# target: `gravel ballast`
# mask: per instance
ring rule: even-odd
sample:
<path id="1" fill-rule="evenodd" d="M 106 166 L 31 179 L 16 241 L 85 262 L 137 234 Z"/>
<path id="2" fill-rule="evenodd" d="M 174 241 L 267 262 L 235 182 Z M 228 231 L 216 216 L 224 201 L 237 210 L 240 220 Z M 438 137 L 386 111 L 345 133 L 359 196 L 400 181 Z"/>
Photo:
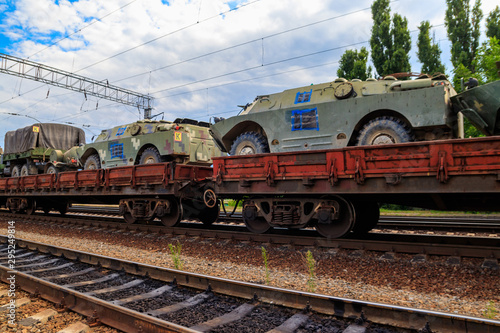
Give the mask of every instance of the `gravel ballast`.
<path id="1" fill-rule="evenodd" d="M 16 238 L 24 239 L 168 268 L 174 268 L 168 244 L 182 244 L 181 259 L 185 271 L 248 282 L 265 283 L 266 273 L 262 257 L 262 246 L 267 250 L 270 286 L 311 292 L 308 282 L 310 277 L 305 258 L 308 250 L 312 252 L 315 262 L 315 293 L 415 308 L 481 317 L 500 320 L 500 271 L 481 267 L 482 259 L 462 259 L 460 265 L 447 265 L 444 258 L 430 257 L 425 263 L 411 263 L 412 256 L 399 255 L 393 260 L 381 260 L 382 253 L 365 252 L 361 257 L 348 251 L 319 248 L 307 248 L 222 240 L 177 237 L 173 238 L 163 235 L 116 231 L 95 231 L 56 224 L 49 226 L 31 222 L 16 222 Z M 7 234 L 7 223 L 1 223 L 0 234 Z"/>

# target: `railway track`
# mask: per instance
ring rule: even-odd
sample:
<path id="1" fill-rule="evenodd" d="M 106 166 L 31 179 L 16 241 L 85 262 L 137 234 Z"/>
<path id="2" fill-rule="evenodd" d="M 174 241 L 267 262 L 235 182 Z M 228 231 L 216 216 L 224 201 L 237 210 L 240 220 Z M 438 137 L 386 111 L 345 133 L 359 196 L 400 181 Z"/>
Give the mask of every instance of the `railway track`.
<path id="1" fill-rule="evenodd" d="M 474 217 L 470 216 L 446 217 L 414 216 L 387 216 L 382 215 L 377 225 L 377 229 L 414 230 L 453 232 L 488 233 L 500 233 L 500 218 L 495 216 L 491 217 Z M 68 210 L 72 213 L 81 213 L 101 215 L 118 215 L 118 207 L 110 206 L 106 207 L 75 205 Z M 226 213 L 221 211 L 218 223 L 222 223 L 243 224 L 241 213 Z"/>
<path id="2" fill-rule="evenodd" d="M 182 222 L 179 227 L 172 228 L 156 225 L 127 224 L 117 221 L 117 218 L 105 217 L 70 215 L 63 217 L 57 214 L 45 215 L 32 215 L 0 213 L 0 218 L 4 220 L 29 221 L 28 223 L 56 223 L 62 228 L 78 228 L 112 232 L 119 230 L 158 234 L 196 238 L 236 240 L 242 242 L 248 242 L 278 244 L 306 247 L 316 247 L 347 250 L 356 253 L 366 251 L 380 252 L 382 256 L 391 257 L 398 254 L 411 254 L 415 261 L 425 261 L 428 256 L 445 256 L 450 263 L 460 262 L 461 258 L 478 258 L 483 259 L 483 266 L 493 268 L 499 268 L 498 260 L 500 256 L 500 237 L 481 237 L 446 235 L 431 235 L 392 233 L 370 233 L 361 238 L 328 239 L 318 236 L 315 230 L 301 230 L 275 229 L 268 233 L 262 234 L 255 234 L 250 232 L 242 225 L 213 225 L 209 228 L 198 222 Z M 17 224 L 18 228 L 22 226 Z"/>
<path id="3" fill-rule="evenodd" d="M 358 332 L 364 332 L 369 325 L 380 332 L 399 332 L 406 329 L 429 329 L 442 332 L 500 332 L 500 322 L 478 318 L 420 310 L 282 289 L 257 284 L 247 283 L 140 264 L 18 239 L 15 244 L 15 265 L 8 261 L 9 245 L 14 245 L 5 236 L 0 241 L 0 275 L 2 281 L 7 282 L 7 278 L 14 276 L 16 286 L 58 304 L 60 308 L 65 308 L 82 314 L 94 320 L 127 332 L 193 332 L 204 331 L 227 332 L 244 331 L 293 332 L 300 326 L 302 332 L 316 332 L 319 328 L 324 332 L 335 332 L 339 330 Z"/>

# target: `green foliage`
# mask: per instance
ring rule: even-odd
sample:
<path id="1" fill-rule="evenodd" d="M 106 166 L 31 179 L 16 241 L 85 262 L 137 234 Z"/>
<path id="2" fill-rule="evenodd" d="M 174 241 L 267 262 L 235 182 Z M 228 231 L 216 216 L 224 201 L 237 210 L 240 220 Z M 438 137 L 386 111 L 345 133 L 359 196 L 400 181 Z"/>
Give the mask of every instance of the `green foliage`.
<path id="1" fill-rule="evenodd" d="M 264 260 L 265 274 L 265 284 L 268 285 L 270 281 L 269 276 L 268 258 L 268 255 L 266 250 L 263 246 L 261 247 L 263 262 Z"/>
<path id="2" fill-rule="evenodd" d="M 487 37 L 491 38 L 494 37 L 499 41 L 500 41 L 500 9 L 498 5 L 497 5 L 495 9 L 489 13 L 489 14 L 486 20 L 486 33 Z"/>
<path id="3" fill-rule="evenodd" d="M 482 83 L 487 83 L 495 81 L 499 79 L 496 66 L 496 62 L 500 61 L 500 40 L 495 37 L 491 37 L 488 41 L 484 43 L 478 51 L 478 54 L 475 60 L 475 66 L 477 70 L 477 76 L 478 80 Z"/>
<path id="4" fill-rule="evenodd" d="M 346 50 L 342 56 L 339 62 L 339 68 L 337 71 L 337 76 L 348 80 L 357 79 L 365 80 L 369 77 L 371 77 L 371 73 L 372 69 L 371 66 L 367 67 L 368 56 L 369 52 L 365 47 L 362 47 L 360 51 L 354 50 Z"/>
<path id="5" fill-rule="evenodd" d="M 316 262 L 310 250 L 306 253 L 306 263 L 308 270 L 309 274 L 309 278 L 307 283 L 309 291 L 314 293 L 316 289 L 315 267 L 316 263 Z"/>
<path id="6" fill-rule="evenodd" d="M 182 246 L 178 241 L 176 245 L 168 244 L 169 249 L 170 249 L 172 261 L 173 261 L 175 269 L 182 270 L 183 266 L 182 259 L 181 261 L 180 255 L 182 247 Z"/>
<path id="7" fill-rule="evenodd" d="M 473 73 L 475 72 L 473 61 L 474 61 L 479 44 L 480 30 L 480 23 L 483 17 L 483 13 L 480 8 L 481 4 L 481 0 L 476 0 L 472 10 L 470 7 L 470 0 L 446 0 L 447 6 L 445 17 L 445 25 L 447 28 L 448 37 L 452 45 L 451 50 L 451 61 L 455 69 L 462 64 Z"/>
<path id="8" fill-rule="evenodd" d="M 443 74 L 445 71 L 445 66 L 441 62 L 440 57 L 442 52 L 437 44 L 433 43 L 430 37 L 430 30 L 431 26 L 429 21 L 422 21 L 419 27 L 419 32 L 417 45 L 418 49 L 417 54 L 419 60 L 422 64 L 421 73 L 425 73 L 431 75 L 438 72 Z"/>
<path id="9" fill-rule="evenodd" d="M 493 301 L 489 301 L 483 314 L 485 318 L 491 319 L 495 319 L 495 318 L 498 313 L 498 311 L 495 306 L 495 302 Z"/>
<path id="10" fill-rule="evenodd" d="M 372 60 L 378 75 L 384 75 L 401 72 L 410 72 L 411 68 L 408 55 L 411 48 L 411 39 L 407 19 L 398 14 L 394 14 L 392 21 L 391 20 L 389 4 L 389 0 L 375 0 L 371 7 L 373 20 L 372 35 L 370 40 L 370 44 L 372 51 Z"/>

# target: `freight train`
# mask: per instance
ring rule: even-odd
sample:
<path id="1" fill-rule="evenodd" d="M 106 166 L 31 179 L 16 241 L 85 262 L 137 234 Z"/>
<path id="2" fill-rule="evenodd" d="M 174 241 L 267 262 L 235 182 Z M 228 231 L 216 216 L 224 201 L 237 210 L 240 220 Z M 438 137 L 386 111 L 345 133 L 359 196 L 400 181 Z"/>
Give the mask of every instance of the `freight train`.
<path id="1" fill-rule="evenodd" d="M 12 212 L 32 214 L 38 209 L 48 211 L 56 209 L 64 213 L 70 203 L 117 204 L 126 223 L 148 223 L 157 218 L 167 227 L 176 227 L 183 217 L 194 217 L 208 225 L 216 221 L 219 211 L 219 199 L 243 200 L 243 219 L 248 229 L 256 233 L 266 232 L 273 227 L 290 228 L 315 227 L 321 235 L 330 238 L 343 237 L 352 233 L 359 234 L 366 233 L 376 226 L 379 216 L 378 202 L 393 203 L 442 210 L 500 210 L 500 136 L 482 138 L 444 140 L 376 146 L 364 146 L 296 153 L 275 153 L 214 158 L 213 167 L 187 165 L 170 162 L 26 176 L 0 179 L 0 205 L 9 208 Z"/>

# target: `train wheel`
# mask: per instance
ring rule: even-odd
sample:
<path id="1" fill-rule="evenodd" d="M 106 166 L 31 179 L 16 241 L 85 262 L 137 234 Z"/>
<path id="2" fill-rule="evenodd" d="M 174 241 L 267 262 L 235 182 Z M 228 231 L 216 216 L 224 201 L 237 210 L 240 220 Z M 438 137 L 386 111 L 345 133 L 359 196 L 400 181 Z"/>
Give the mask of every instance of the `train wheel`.
<path id="1" fill-rule="evenodd" d="M 339 197 L 334 197 L 336 198 L 326 199 L 338 210 L 338 214 L 335 219 L 332 220 L 328 217 L 332 214 L 326 210 L 324 214 L 327 215 L 322 220 L 317 222 L 315 226 L 316 230 L 323 236 L 329 238 L 339 238 L 345 235 L 351 231 L 355 218 L 355 211 L 353 205 L 349 202 Z"/>
<path id="2" fill-rule="evenodd" d="M 31 215 L 35 214 L 36 208 L 36 201 L 34 200 L 28 200 L 28 207 L 26 209 L 26 213 L 27 215 Z"/>
<path id="3" fill-rule="evenodd" d="M 218 219 L 220 211 L 220 207 L 217 203 L 216 205 L 210 208 L 206 208 L 202 210 L 198 217 L 198 218 L 204 225 L 209 226 L 211 225 Z"/>
<path id="4" fill-rule="evenodd" d="M 355 224 L 353 228 L 353 234 L 360 235 L 365 234 L 372 230 L 377 224 L 380 216 L 380 210 L 378 204 L 375 202 L 353 202 L 356 218 Z"/>
<path id="5" fill-rule="evenodd" d="M 124 219 L 127 224 L 133 224 L 137 222 L 137 219 L 133 217 L 131 213 L 127 212 L 123 215 L 123 217 Z"/>
<path id="6" fill-rule="evenodd" d="M 182 218 L 183 212 L 182 205 L 176 200 L 172 200 L 168 203 L 170 203 L 170 214 L 163 216 L 159 217 L 163 225 L 169 227 L 173 227 L 177 226 L 180 222 Z"/>
<path id="7" fill-rule="evenodd" d="M 264 233 L 268 231 L 271 227 L 268 222 L 264 218 L 257 215 L 257 210 L 255 206 L 251 205 L 246 205 L 248 206 L 244 206 L 243 215 L 243 219 L 248 230 L 254 233 Z"/>
<path id="8" fill-rule="evenodd" d="M 68 210 L 68 205 L 62 205 L 57 208 L 57 209 L 62 216 L 66 215 L 66 214 Z"/>

